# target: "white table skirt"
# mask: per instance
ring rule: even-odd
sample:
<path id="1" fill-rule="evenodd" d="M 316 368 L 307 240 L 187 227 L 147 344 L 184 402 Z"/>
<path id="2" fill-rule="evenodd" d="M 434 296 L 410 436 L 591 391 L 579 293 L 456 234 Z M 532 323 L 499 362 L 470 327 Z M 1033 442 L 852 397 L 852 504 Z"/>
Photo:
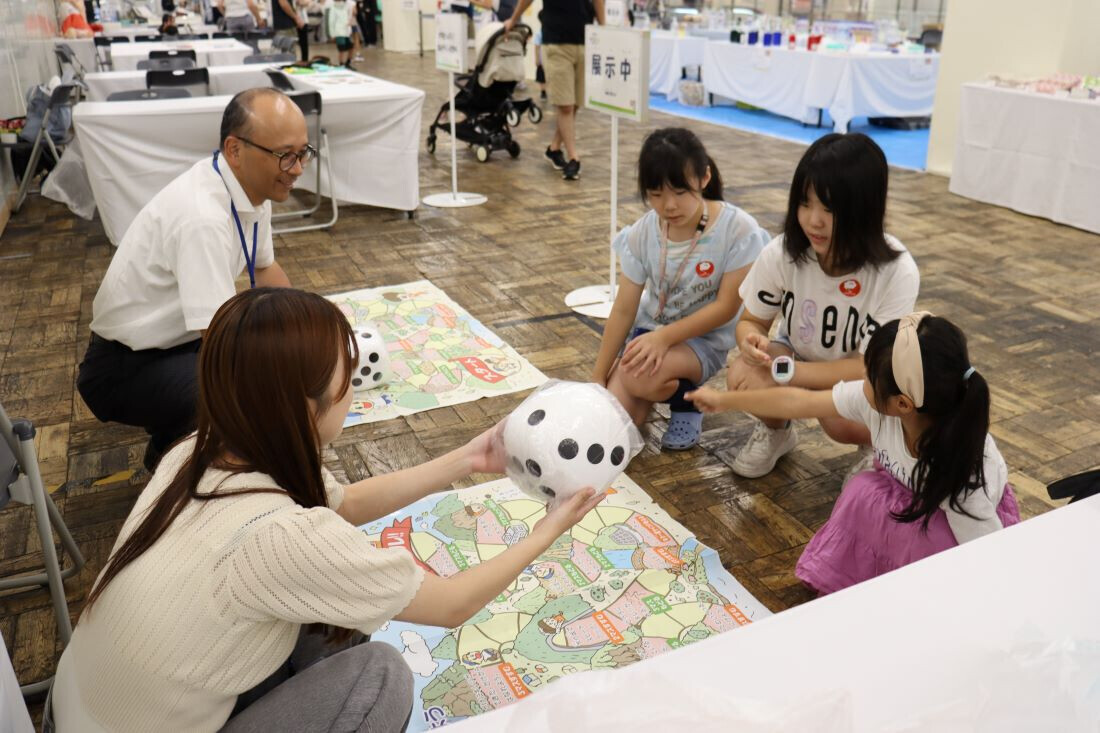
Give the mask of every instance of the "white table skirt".
<path id="1" fill-rule="evenodd" d="M 104 23 L 103 35 L 110 37 L 126 36 L 132 41 L 139 36 L 160 35 L 159 25 L 124 25 L 112 23 Z M 211 33 L 219 31 L 217 25 L 204 24 L 186 25 L 178 22 L 177 27 L 181 34 L 205 34 L 208 38 Z"/>
<path id="2" fill-rule="evenodd" d="M 168 183 L 196 161 L 217 149 L 220 120 L 230 96 L 218 96 L 150 101 L 85 102 L 75 106 L 73 116 L 89 180 L 107 236 L 116 245 L 140 209 Z M 405 210 L 414 210 L 419 203 L 418 158 L 424 91 L 351 72 L 291 78 L 298 89 L 320 89 L 323 99 L 323 120 L 332 150 L 325 165 L 333 165 L 338 201 Z M 297 181 L 301 188 L 314 191 L 315 173 L 312 168 Z M 330 195 L 326 175 L 322 175 L 322 193 Z"/>
<path id="3" fill-rule="evenodd" d="M 212 95 L 232 95 L 250 88 L 271 86 L 270 81 L 264 70 L 271 65 L 253 64 L 239 64 L 227 66 L 217 66 L 208 68 Z M 115 92 L 145 88 L 146 71 L 122 71 L 90 73 L 85 76 L 85 81 L 88 87 L 88 101 L 105 101 L 109 95 Z"/>
<path id="4" fill-rule="evenodd" d="M 821 719 L 790 725 L 756 723 L 751 730 L 842 730 L 846 733 L 965 730 L 1090 730 L 1095 726 L 1097 650 L 1100 585 L 1089 581 L 1100 546 L 1100 497 L 1061 508 L 845 590 L 741 628 L 596 677 L 588 672 L 570 675 L 512 705 L 453 724 L 454 733 L 522 730 L 526 733 L 569 731 L 571 722 L 586 718 L 587 729 L 667 731 L 683 721 L 693 730 L 733 730 L 727 712 L 759 720 L 758 714 L 793 715 L 839 698 L 852 721 Z M 1038 654 L 1062 651 L 1046 644 L 1077 645 L 1060 658 Z M 1076 712 L 1087 719 L 1084 727 L 1061 725 Z M 1013 716 L 1025 711 L 1031 727 Z"/>
<path id="5" fill-rule="evenodd" d="M 881 53 L 856 54 L 798 50 L 710 41 L 705 46 L 702 74 L 705 89 L 708 93 L 747 103 L 786 117 L 805 122 L 816 121 L 818 110 L 828 110 L 837 131 L 845 132 L 852 118 L 863 116 L 904 117 L 927 116 L 932 111 L 939 60 L 938 54 L 908 55 Z"/>
<path id="6" fill-rule="evenodd" d="M 208 67 L 239 64 L 243 63 L 244 58 L 254 53 L 253 48 L 234 39 L 217 39 L 170 42 L 144 42 L 112 44 L 111 53 L 114 69 L 118 71 L 137 69 L 137 63 L 148 58 L 152 50 L 184 49 L 194 49 L 197 57 L 197 66 Z"/>
<path id="7" fill-rule="evenodd" d="M 949 190 L 958 195 L 1010 208 L 1029 215 L 1038 216 L 1100 234 L 1100 102 L 1069 99 L 978 84 L 966 84 L 962 87 L 958 131 Z"/>
<path id="8" fill-rule="evenodd" d="M 702 66 L 706 39 L 692 36 L 682 37 L 667 31 L 653 31 L 650 37 L 650 91 L 666 95 L 668 99 L 674 101 L 678 99 L 679 83 L 685 66 Z"/>

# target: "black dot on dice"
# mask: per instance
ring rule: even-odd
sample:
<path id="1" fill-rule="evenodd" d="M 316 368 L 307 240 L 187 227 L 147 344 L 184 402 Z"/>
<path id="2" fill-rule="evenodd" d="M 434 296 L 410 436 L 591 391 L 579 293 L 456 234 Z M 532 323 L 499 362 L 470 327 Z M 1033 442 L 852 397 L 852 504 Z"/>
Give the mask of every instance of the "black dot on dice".
<path id="1" fill-rule="evenodd" d="M 369 332 L 363 332 L 361 335 L 362 338 L 368 339 L 372 338 L 372 334 Z"/>
<path id="2" fill-rule="evenodd" d="M 623 447 L 617 446 L 610 452 L 610 459 L 613 465 L 617 466 L 621 464 L 625 456 L 625 451 Z"/>
<path id="3" fill-rule="evenodd" d="M 598 444 L 592 444 L 587 451 L 587 458 L 590 463 L 597 464 L 603 460 L 604 456 L 604 448 Z"/>
<path id="4" fill-rule="evenodd" d="M 548 486 L 540 486 L 539 488 L 542 493 L 551 498 L 553 498 L 556 496 L 556 492 Z"/>
<path id="5" fill-rule="evenodd" d="M 541 468 L 538 463 L 531 459 L 526 460 L 526 468 L 533 476 L 537 477 L 541 477 Z"/>
<path id="6" fill-rule="evenodd" d="M 528 418 L 528 424 L 532 426 L 538 425 L 545 417 L 546 414 L 544 410 L 539 409 L 532 412 Z"/>
<path id="7" fill-rule="evenodd" d="M 575 458 L 579 451 L 579 447 L 576 441 L 568 438 L 561 441 L 558 446 L 558 452 L 561 457 L 568 460 Z"/>
<path id="8" fill-rule="evenodd" d="M 371 368 L 368 366 L 363 366 L 360 370 L 360 374 L 365 377 L 365 376 L 369 376 L 371 372 Z"/>
<path id="9" fill-rule="evenodd" d="M 379 354 L 375 353 L 370 353 L 369 357 L 368 358 L 371 363 L 376 363 L 379 359 Z"/>
<path id="10" fill-rule="evenodd" d="M 380 381 L 382 377 L 382 373 L 380 372 L 376 372 L 373 377 L 373 380 L 376 382 Z"/>
<path id="11" fill-rule="evenodd" d="M 357 387 L 362 385 L 363 384 L 363 380 L 358 378 L 353 378 L 352 381 L 353 386 Z"/>

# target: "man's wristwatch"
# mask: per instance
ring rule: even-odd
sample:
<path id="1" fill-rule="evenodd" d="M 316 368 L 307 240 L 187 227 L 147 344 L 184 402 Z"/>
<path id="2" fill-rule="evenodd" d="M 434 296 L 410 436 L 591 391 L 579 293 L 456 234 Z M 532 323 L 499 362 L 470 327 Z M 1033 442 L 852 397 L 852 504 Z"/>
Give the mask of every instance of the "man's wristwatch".
<path id="1" fill-rule="evenodd" d="M 795 368 L 795 363 L 794 359 L 788 356 L 778 356 L 773 359 L 771 367 L 771 371 L 773 379 L 777 384 L 783 385 L 787 384 L 793 379 Z"/>

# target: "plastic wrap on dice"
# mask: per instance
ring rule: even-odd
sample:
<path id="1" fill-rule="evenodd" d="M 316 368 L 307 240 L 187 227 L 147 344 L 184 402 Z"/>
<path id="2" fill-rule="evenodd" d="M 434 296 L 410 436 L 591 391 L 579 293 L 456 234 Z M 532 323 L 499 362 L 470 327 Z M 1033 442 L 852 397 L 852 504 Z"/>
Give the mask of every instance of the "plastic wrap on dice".
<path id="1" fill-rule="evenodd" d="M 595 384 L 552 380 L 529 396 L 508 417 L 502 434 L 508 475 L 523 491 L 536 498 L 556 505 L 588 486 L 601 492 L 621 473 L 643 445 L 641 435 L 617 399 L 603 387 Z"/>
<path id="2" fill-rule="evenodd" d="M 353 370 L 351 383 L 354 391 L 359 392 L 378 388 L 393 381 L 394 376 L 386 344 L 377 326 L 372 323 L 355 325 L 355 337 L 359 352 L 359 358 Z"/>

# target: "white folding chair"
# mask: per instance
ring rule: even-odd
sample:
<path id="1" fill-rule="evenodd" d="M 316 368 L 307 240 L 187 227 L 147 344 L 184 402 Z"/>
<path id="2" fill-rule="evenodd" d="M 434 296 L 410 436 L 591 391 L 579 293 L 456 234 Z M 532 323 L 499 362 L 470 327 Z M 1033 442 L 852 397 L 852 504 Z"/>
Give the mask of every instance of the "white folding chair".
<path id="1" fill-rule="evenodd" d="M 306 92 L 288 93 L 288 95 L 300 108 L 307 120 L 312 119 L 313 132 L 310 140 L 315 142 L 318 153 L 315 163 L 316 167 L 315 198 L 314 204 L 311 208 L 271 214 L 273 221 L 297 217 L 310 217 L 320 209 L 322 202 L 321 186 L 322 180 L 322 169 L 327 163 L 329 188 L 332 207 L 332 217 L 327 222 L 279 228 L 273 228 L 272 234 L 280 234 L 321 229 L 333 226 L 338 220 L 338 206 L 334 174 L 326 130 L 322 124 L 322 102 L 320 92 Z"/>
<path id="2" fill-rule="evenodd" d="M 0 488 L 0 509 L 12 501 L 32 506 L 43 555 L 43 572 L 0 579 L 0 591 L 33 587 L 48 587 L 51 597 L 59 635 L 63 646 L 69 642 L 72 632 L 65 592 L 64 581 L 78 573 L 84 565 L 84 559 L 43 483 L 34 446 L 35 431 L 31 422 L 24 420 L 11 421 L 0 405 Z M 24 697 L 48 690 L 53 676 L 48 679 L 20 686 Z M 62 569 L 54 542 L 53 531 L 56 531 L 62 547 L 72 561 L 70 567 Z"/>

